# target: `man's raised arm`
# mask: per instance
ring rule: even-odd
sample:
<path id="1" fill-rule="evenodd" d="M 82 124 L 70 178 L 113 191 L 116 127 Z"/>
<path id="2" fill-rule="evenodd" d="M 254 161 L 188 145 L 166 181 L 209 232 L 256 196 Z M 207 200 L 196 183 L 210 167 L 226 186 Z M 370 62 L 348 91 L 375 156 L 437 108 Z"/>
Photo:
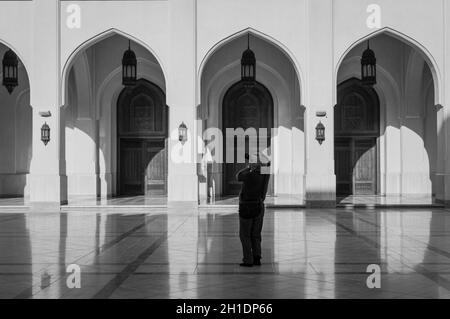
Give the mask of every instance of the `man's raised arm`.
<path id="1" fill-rule="evenodd" d="M 237 181 L 242 182 L 245 180 L 250 172 L 250 167 L 247 167 L 243 169 L 238 172 L 236 176 Z"/>

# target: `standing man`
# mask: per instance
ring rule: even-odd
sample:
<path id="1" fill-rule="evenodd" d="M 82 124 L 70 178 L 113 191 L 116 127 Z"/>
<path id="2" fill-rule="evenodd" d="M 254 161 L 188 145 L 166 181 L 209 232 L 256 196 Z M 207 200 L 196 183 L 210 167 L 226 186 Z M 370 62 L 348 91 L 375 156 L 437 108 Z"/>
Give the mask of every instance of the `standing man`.
<path id="1" fill-rule="evenodd" d="M 262 230 L 265 208 L 264 202 L 266 197 L 270 175 L 269 169 L 270 165 L 270 161 L 263 153 L 253 155 L 251 160 L 249 166 L 237 173 L 237 180 L 243 183 L 239 198 L 240 235 L 243 251 L 243 262 L 239 265 L 244 267 L 261 266 L 261 244 L 262 238 L 261 234 Z M 261 157 L 264 157 L 265 163 L 261 163 Z M 248 153 L 245 158 L 249 159 Z"/>

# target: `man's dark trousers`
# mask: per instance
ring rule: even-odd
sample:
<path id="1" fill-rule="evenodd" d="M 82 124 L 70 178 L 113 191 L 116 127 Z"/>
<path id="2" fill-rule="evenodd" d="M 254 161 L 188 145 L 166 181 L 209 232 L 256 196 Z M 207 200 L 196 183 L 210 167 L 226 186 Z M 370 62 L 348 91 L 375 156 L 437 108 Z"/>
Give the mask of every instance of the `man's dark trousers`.
<path id="1" fill-rule="evenodd" d="M 261 210 L 261 214 L 255 218 L 247 219 L 240 217 L 240 239 L 242 244 L 244 257 L 243 259 L 243 263 L 248 264 L 253 264 L 254 258 L 261 259 L 261 244 L 262 238 L 261 234 L 263 225 L 264 215 L 264 205 Z"/>

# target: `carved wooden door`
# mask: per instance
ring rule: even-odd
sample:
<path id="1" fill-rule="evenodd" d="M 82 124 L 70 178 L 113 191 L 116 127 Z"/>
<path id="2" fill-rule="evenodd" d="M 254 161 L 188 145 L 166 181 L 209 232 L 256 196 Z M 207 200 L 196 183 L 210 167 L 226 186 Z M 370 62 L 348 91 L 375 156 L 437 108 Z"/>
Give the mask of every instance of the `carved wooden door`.
<path id="1" fill-rule="evenodd" d="M 241 183 L 236 181 L 236 176 L 237 172 L 245 167 L 248 161 L 237 162 L 243 157 L 241 155 L 246 153 L 251 155 L 271 146 L 271 130 L 273 126 L 273 101 L 270 92 L 262 85 L 258 83 L 253 87 L 249 89 L 240 82 L 229 89 L 224 98 L 223 107 L 223 131 L 226 136 L 226 128 L 235 130 L 240 128 L 246 131 L 250 129 L 257 133 L 254 138 L 245 135 L 245 143 L 240 143 L 238 138 L 231 139 L 225 136 L 224 143 L 224 160 L 226 163 L 227 155 L 232 154 L 233 162 L 224 164 L 224 190 L 223 194 L 227 196 L 232 195 L 238 195 L 241 189 Z M 270 181 L 268 193 L 273 193 L 273 181 Z"/>
<path id="2" fill-rule="evenodd" d="M 121 174 L 120 179 L 120 185 L 121 195 L 144 195 L 143 173 L 144 163 L 143 165 L 142 140 L 138 139 L 121 139 L 120 144 L 120 170 Z"/>
<path id="3" fill-rule="evenodd" d="M 336 163 L 335 171 L 337 183 L 337 194 L 353 194 L 353 173 L 352 166 L 353 168 L 352 143 L 352 139 L 348 138 L 341 138 L 336 140 L 335 145 L 335 165 Z"/>
<path id="4" fill-rule="evenodd" d="M 338 103 L 335 108 L 335 170 L 337 182 L 337 195 L 372 195 L 377 193 L 378 169 L 377 139 L 379 135 L 379 102 L 377 94 L 373 88 L 363 86 L 360 81 L 356 79 L 352 79 L 341 84 L 338 88 Z"/>
<path id="5" fill-rule="evenodd" d="M 117 118 L 118 128 L 118 165 L 119 195 L 165 195 L 167 191 L 167 153 L 166 149 L 167 129 L 167 109 L 164 92 L 157 86 L 145 80 L 140 79 L 134 88 L 125 88 L 119 97 Z"/>

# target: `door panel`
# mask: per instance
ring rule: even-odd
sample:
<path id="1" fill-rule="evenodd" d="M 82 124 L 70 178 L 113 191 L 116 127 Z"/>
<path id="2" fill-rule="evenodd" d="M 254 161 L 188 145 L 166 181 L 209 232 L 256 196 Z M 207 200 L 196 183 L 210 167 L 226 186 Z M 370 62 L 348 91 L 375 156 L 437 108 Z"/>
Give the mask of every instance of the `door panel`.
<path id="1" fill-rule="evenodd" d="M 241 183 L 236 180 L 236 174 L 246 166 L 247 160 L 243 163 L 238 163 L 239 157 L 249 151 L 248 139 L 246 139 L 245 145 L 238 145 L 238 140 L 236 136 L 231 144 L 229 141 L 226 147 L 227 147 L 227 152 L 234 152 L 234 163 L 226 163 L 225 173 L 224 171 L 226 184 L 225 185 L 225 195 L 234 195 L 239 194 L 241 187 Z"/>
<path id="2" fill-rule="evenodd" d="M 120 191 L 121 195 L 165 195 L 167 192 L 167 158 L 166 153 L 165 140 L 129 139 L 122 139 L 120 143 L 121 147 L 120 156 Z"/>
<path id="3" fill-rule="evenodd" d="M 354 139 L 354 152 L 353 159 L 354 167 L 353 171 L 354 179 L 354 189 L 353 193 L 356 195 L 372 195 L 376 194 L 376 139 L 372 138 L 373 139 Z"/>
<path id="4" fill-rule="evenodd" d="M 353 190 L 353 181 L 352 172 L 353 174 L 352 165 L 352 139 L 339 139 L 336 141 L 335 152 L 335 167 L 337 182 L 337 194 L 352 194 Z"/>
<path id="5" fill-rule="evenodd" d="M 121 174 L 120 179 L 120 189 L 122 195 L 144 195 L 143 180 L 143 165 L 142 146 L 142 142 L 138 140 L 121 140 L 120 145 L 120 170 Z"/>
<path id="6" fill-rule="evenodd" d="M 257 133 L 257 138 L 245 138 L 245 145 L 238 145 L 238 139 L 225 138 L 224 147 L 224 158 L 227 159 L 227 154 L 232 153 L 234 157 L 233 163 L 224 163 L 224 181 L 223 185 L 224 189 L 223 194 L 227 196 L 230 195 L 238 195 L 242 184 L 236 181 L 236 173 L 247 165 L 247 161 L 244 163 L 238 163 L 238 151 L 243 152 L 239 154 L 253 154 L 271 146 L 271 130 L 273 126 L 273 102 L 272 97 L 268 90 L 263 85 L 258 83 L 253 87 L 249 89 L 240 82 L 229 89 L 224 98 L 223 107 L 223 130 L 226 134 L 226 128 L 235 129 L 241 128 L 242 130 L 255 129 Z M 272 178 L 269 184 L 268 194 L 273 194 L 273 181 Z M 267 133 L 259 135 L 261 129 L 266 129 Z"/>
<path id="7" fill-rule="evenodd" d="M 147 164 L 146 171 L 146 191 L 147 195 L 166 195 L 167 177 L 167 170 L 166 166 L 167 160 L 165 142 L 161 141 L 159 142 L 146 142 L 145 157 L 146 157 L 145 162 Z"/>

